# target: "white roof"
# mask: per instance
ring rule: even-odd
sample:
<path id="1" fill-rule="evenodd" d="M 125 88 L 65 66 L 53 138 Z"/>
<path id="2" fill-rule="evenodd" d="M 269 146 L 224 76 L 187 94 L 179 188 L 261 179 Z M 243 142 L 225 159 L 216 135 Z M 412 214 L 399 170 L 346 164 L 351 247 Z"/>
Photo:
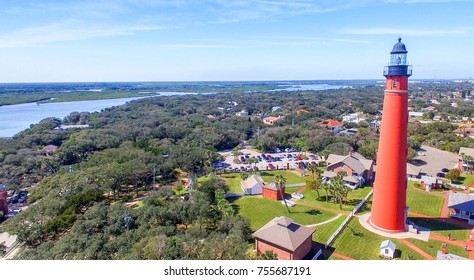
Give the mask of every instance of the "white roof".
<path id="1" fill-rule="evenodd" d="M 259 176 L 254 174 L 254 175 L 251 176 L 244 181 L 241 181 L 241 186 L 242 186 L 246 189 L 250 189 L 254 187 L 259 185 L 263 186 L 264 184 L 264 183 L 263 179 Z"/>
<path id="2" fill-rule="evenodd" d="M 380 249 L 391 248 L 389 249 L 394 250 L 396 249 L 396 245 L 390 240 L 386 240 L 382 242 L 380 246 Z"/>

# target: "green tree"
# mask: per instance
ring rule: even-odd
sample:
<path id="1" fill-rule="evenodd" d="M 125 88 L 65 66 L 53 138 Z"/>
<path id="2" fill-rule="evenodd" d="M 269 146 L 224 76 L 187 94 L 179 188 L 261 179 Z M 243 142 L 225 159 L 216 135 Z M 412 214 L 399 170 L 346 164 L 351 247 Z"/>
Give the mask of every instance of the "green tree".
<path id="1" fill-rule="evenodd" d="M 313 190 L 317 192 L 318 198 L 320 197 L 319 189 L 321 186 L 321 180 L 318 176 L 318 178 L 311 180 L 307 180 L 306 183 L 305 189 L 308 190 Z"/>
<path id="2" fill-rule="evenodd" d="M 457 169 L 451 169 L 446 175 L 446 179 L 450 180 L 450 182 L 454 181 L 458 179 L 460 175 L 460 171 Z"/>
<path id="3" fill-rule="evenodd" d="M 285 195 L 282 190 L 282 187 L 284 187 L 286 183 L 286 177 L 282 174 L 278 174 L 277 176 L 276 174 L 275 180 L 276 186 L 277 184 L 278 192 L 279 192 L 284 203 L 287 209 L 288 213 L 290 213 L 290 210 L 287 204 L 286 200 L 284 196 Z"/>
<path id="4" fill-rule="evenodd" d="M 308 169 L 312 174 L 312 179 L 315 180 L 315 174 L 317 174 L 319 178 L 321 174 L 321 170 L 315 165 L 311 164 L 307 167 L 307 171 Z"/>
<path id="5" fill-rule="evenodd" d="M 329 200 L 329 196 L 331 189 L 332 186 L 331 186 L 330 182 L 325 182 L 324 180 L 321 184 L 321 188 L 322 188 L 325 190 L 326 202 L 330 201 Z"/>
<path id="6" fill-rule="evenodd" d="M 254 166 L 255 167 L 258 162 L 259 162 L 257 158 L 248 158 L 247 161 L 248 164 L 252 164 L 253 162 Z"/>

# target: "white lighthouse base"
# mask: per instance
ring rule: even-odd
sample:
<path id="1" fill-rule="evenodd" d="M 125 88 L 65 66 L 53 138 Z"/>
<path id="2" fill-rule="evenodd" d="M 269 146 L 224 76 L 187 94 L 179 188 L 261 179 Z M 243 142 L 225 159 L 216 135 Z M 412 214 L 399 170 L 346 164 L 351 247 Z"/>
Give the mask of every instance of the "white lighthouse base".
<path id="1" fill-rule="evenodd" d="M 370 217 L 371 213 L 367 213 L 359 217 L 359 221 L 362 226 L 366 229 L 378 235 L 391 238 L 400 239 L 412 238 L 427 241 L 429 240 L 430 230 L 431 229 L 418 227 L 419 229 L 418 233 L 408 231 L 394 232 L 385 231 L 376 227 L 370 223 Z"/>

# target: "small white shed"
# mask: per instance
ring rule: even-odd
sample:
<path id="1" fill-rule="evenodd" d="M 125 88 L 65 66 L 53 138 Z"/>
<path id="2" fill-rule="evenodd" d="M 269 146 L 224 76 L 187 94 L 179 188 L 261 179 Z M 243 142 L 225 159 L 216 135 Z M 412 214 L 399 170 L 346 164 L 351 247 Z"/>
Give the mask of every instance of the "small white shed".
<path id="1" fill-rule="evenodd" d="M 384 257 L 390 258 L 394 258 L 395 251 L 396 249 L 396 245 L 390 240 L 386 240 L 382 242 L 380 246 L 380 255 Z"/>
<path id="2" fill-rule="evenodd" d="M 264 183 L 263 179 L 259 176 L 254 174 L 245 180 L 240 182 L 242 191 L 246 195 L 255 195 L 262 194 L 262 189 L 264 185 Z"/>

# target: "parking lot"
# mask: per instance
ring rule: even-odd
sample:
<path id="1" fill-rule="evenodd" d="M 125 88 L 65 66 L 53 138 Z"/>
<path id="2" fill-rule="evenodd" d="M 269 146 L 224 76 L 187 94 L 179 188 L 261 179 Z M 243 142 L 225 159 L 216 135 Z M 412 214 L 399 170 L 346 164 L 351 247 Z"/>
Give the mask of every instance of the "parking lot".
<path id="1" fill-rule="evenodd" d="M 458 160 L 458 156 L 456 154 L 449 152 L 440 150 L 432 147 L 427 146 L 423 146 L 421 151 L 423 155 L 419 155 L 414 158 L 413 164 L 422 168 L 421 172 L 431 176 L 436 176 L 443 168 L 452 169 L 457 167 Z"/>
<path id="2" fill-rule="evenodd" d="M 234 157 L 230 151 L 222 152 L 218 152 L 226 159 L 213 167 L 217 170 L 226 170 L 226 172 L 235 172 L 255 170 L 255 166 L 259 170 L 275 170 L 296 169 L 306 167 L 310 164 L 317 164 L 321 160 L 317 155 L 307 152 L 306 154 L 307 160 L 299 158 L 300 153 L 295 151 L 289 152 L 283 151 L 272 153 L 267 153 L 263 154 L 251 149 L 246 148 L 241 150 L 240 149 L 240 154 L 237 158 L 244 163 L 238 164 L 234 163 Z M 248 164 L 247 160 L 251 158 L 256 158 L 259 162 Z"/>

